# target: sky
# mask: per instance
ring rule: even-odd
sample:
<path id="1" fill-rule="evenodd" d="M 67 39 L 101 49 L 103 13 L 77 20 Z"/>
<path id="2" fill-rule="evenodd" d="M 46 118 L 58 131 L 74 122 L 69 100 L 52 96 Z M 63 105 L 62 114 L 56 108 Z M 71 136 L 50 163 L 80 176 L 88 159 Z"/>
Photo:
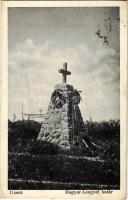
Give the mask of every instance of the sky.
<path id="1" fill-rule="evenodd" d="M 95 121 L 100 121 L 114 119 L 119 119 L 119 103 L 120 67 L 120 57 L 119 34 L 119 10 L 115 7 L 98 8 L 94 7 L 90 8 L 85 7 L 81 8 L 9 8 L 8 15 L 8 35 L 9 55 L 8 62 L 9 110 L 9 117 L 12 121 L 14 113 L 15 113 L 17 119 L 21 119 L 22 103 L 25 113 L 39 113 L 40 108 L 46 113 L 51 96 L 56 84 L 61 83 L 62 79 L 62 75 L 58 73 L 58 69 L 62 68 L 64 62 L 68 62 L 68 69 L 72 75 L 68 76 L 67 83 L 73 85 L 75 89 L 82 90 L 81 94 L 82 100 L 79 106 L 84 120 L 88 120 L 91 118 Z M 98 37 L 95 33 L 100 29 L 100 35 L 108 36 L 108 45 L 103 43 L 103 39 Z M 109 31 L 110 24 L 111 22 L 111 31 Z"/>

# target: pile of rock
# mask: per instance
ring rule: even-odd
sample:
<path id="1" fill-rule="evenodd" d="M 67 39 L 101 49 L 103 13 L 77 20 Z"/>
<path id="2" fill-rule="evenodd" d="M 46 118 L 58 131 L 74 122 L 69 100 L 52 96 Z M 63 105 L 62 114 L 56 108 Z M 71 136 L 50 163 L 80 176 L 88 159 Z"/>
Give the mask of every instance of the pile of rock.
<path id="1" fill-rule="evenodd" d="M 83 124 L 84 125 L 82 117 L 79 109 L 78 104 L 73 104 L 70 98 L 71 97 L 73 96 L 75 90 L 74 90 L 73 86 L 66 84 L 58 84 L 60 85 L 56 85 L 54 93 L 53 91 L 53 94 L 57 93 L 55 91 L 57 90 L 61 90 L 62 93 L 63 91 L 63 95 L 62 95 L 65 99 L 66 100 L 62 102 L 66 102 L 60 107 L 56 107 L 52 101 L 53 98 L 51 96 L 51 100 L 43 123 L 38 137 L 38 140 L 45 140 L 49 142 L 56 143 L 61 146 L 66 148 L 70 148 L 70 146 L 74 144 L 75 137 L 78 133 Z M 57 101 L 59 101 L 58 97 L 56 97 L 57 99 Z M 54 97 L 54 101 L 55 103 L 55 99 Z M 77 129 L 77 134 L 76 132 Z M 75 105 L 75 109 L 74 107 Z"/>

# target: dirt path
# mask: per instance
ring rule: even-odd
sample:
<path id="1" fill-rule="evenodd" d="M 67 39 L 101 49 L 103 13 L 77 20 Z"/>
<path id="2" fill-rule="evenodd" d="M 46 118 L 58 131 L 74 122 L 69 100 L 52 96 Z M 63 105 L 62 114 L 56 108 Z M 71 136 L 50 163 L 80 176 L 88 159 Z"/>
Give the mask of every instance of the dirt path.
<path id="1" fill-rule="evenodd" d="M 104 189 L 109 187 L 110 188 L 114 188 L 112 189 L 117 188 L 118 188 L 118 185 L 111 185 L 107 186 L 109 185 L 98 184 L 94 184 L 80 183 L 70 182 L 66 182 L 50 181 L 41 180 L 43 181 L 34 180 L 30 180 L 16 179 L 15 179 L 10 179 L 7 181 L 14 183 L 14 182 L 17 183 L 31 183 L 36 184 L 34 183 L 39 184 L 37 183 L 46 184 L 50 184 L 64 186 L 68 186 L 66 185 L 70 186 L 74 186 L 76 185 L 82 187 L 89 188 L 87 187 L 97 188 Z"/>
<path id="2" fill-rule="evenodd" d="M 80 156 L 74 156 L 62 154 L 57 154 L 60 155 L 62 157 L 66 157 L 72 159 L 78 159 L 76 160 L 82 159 L 96 162 L 97 161 L 102 163 L 109 162 L 119 162 L 117 161 L 108 160 L 100 159 L 100 157 L 94 157 Z M 31 156 L 38 157 L 41 156 L 39 157 L 44 156 L 48 156 L 46 154 L 44 155 L 33 155 L 29 153 L 10 153 L 8 154 L 18 156 L 22 155 Z M 52 156 L 51 154 L 50 156 Z M 54 154 L 53 156 L 55 156 Z"/>
<path id="3" fill-rule="evenodd" d="M 67 157 L 73 159 L 83 159 L 92 161 L 105 162 L 107 161 L 105 160 L 103 160 L 98 157 L 93 157 L 79 156 L 74 156 L 64 155 L 62 156 Z"/>

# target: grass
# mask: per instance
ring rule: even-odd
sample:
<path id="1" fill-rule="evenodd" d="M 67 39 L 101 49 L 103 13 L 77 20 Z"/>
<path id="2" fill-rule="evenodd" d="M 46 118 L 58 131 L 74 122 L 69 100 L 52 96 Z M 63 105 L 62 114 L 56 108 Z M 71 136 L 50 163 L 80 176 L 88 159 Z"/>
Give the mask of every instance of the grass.
<path id="1" fill-rule="evenodd" d="M 119 162 L 111 161 L 106 162 L 102 163 L 99 161 L 91 161 L 77 157 L 74 159 L 67 157 L 69 156 L 61 155 L 41 155 L 43 156 L 37 155 L 23 155 L 25 154 L 17 155 L 12 154 L 8 156 L 11 163 L 9 169 L 9 177 L 13 179 L 32 180 L 56 181 L 65 183 L 66 182 L 77 183 L 96 184 L 115 185 L 119 185 L 120 178 L 119 177 Z"/>
<path id="2" fill-rule="evenodd" d="M 96 154 L 91 152 L 87 149 L 82 149 L 76 148 L 69 150 L 64 150 L 60 149 L 57 145 L 53 145 L 45 142 L 37 142 L 36 139 L 40 128 L 40 124 L 34 122 L 29 121 L 29 122 L 18 121 L 14 123 L 9 122 L 9 157 L 8 155 L 9 167 L 8 173 L 9 179 L 8 188 L 11 189 L 94 189 L 120 189 L 120 179 L 119 144 L 119 133 L 114 135 L 111 138 L 111 132 L 109 132 L 109 128 L 112 131 L 114 126 L 108 123 L 107 132 L 109 133 L 104 139 L 103 132 L 98 133 L 98 129 L 103 130 L 107 123 L 95 124 L 87 124 L 89 128 L 87 129 L 93 142 L 96 141 L 96 143 L 101 145 L 100 150 Z M 95 155 L 99 157 L 97 161 L 92 159 Z M 90 160 L 85 158 L 85 156 L 89 156 Z M 96 135 L 94 129 L 96 129 L 97 137 Z M 90 130 L 94 130 L 91 132 L 89 132 Z"/>

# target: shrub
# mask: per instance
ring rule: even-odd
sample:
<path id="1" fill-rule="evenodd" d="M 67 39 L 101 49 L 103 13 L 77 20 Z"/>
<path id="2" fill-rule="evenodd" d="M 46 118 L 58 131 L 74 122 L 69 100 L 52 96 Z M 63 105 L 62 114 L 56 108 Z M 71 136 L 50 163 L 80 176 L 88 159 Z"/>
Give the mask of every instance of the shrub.
<path id="1" fill-rule="evenodd" d="M 81 183 L 98 184 L 116 185 L 117 183 L 119 186 L 120 176 L 120 169 L 119 162 L 115 162 L 109 161 L 107 162 L 93 161 L 81 158 L 72 158 L 61 154 L 57 155 L 33 155 L 29 154 L 27 155 L 23 154 L 17 155 L 11 155 L 13 154 L 9 155 L 9 178 L 19 179 L 30 180 L 50 181 L 67 182 Z"/>
<path id="2" fill-rule="evenodd" d="M 85 127 L 86 133 L 94 139 L 96 139 L 94 140 L 100 139 L 104 141 L 107 139 L 108 140 L 110 140 L 114 138 L 119 138 L 120 134 L 120 120 L 110 120 L 108 121 L 103 121 L 99 122 L 87 121 L 85 123 Z"/>
<path id="3" fill-rule="evenodd" d="M 105 147 L 104 148 L 104 149 L 101 154 L 101 158 L 104 159 L 108 160 L 109 159 L 114 160 L 118 160 L 119 162 L 120 158 L 120 150 L 119 143 L 114 142 L 116 143 L 112 144 L 110 144 Z"/>
<path id="4" fill-rule="evenodd" d="M 59 149 L 58 145 L 50 143 L 51 142 L 43 141 L 39 141 L 33 140 L 35 141 L 31 141 L 28 145 L 28 149 L 27 149 L 29 153 L 33 154 L 34 155 L 41 155 L 46 154 L 53 155 L 59 153 L 60 147 Z"/>
<path id="5" fill-rule="evenodd" d="M 41 124 L 32 120 L 22 120 L 24 121 L 19 121 L 13 122 L 13 123 L 9 121 L 8 124 L 9 132 L 8 137 L 9 135 L 9 139 L 13 137 L 16 140 L 20 138 L 21 139 L 30 139 L 35 138 L 33 139 L 37 138 L 41 125 Z"/>

